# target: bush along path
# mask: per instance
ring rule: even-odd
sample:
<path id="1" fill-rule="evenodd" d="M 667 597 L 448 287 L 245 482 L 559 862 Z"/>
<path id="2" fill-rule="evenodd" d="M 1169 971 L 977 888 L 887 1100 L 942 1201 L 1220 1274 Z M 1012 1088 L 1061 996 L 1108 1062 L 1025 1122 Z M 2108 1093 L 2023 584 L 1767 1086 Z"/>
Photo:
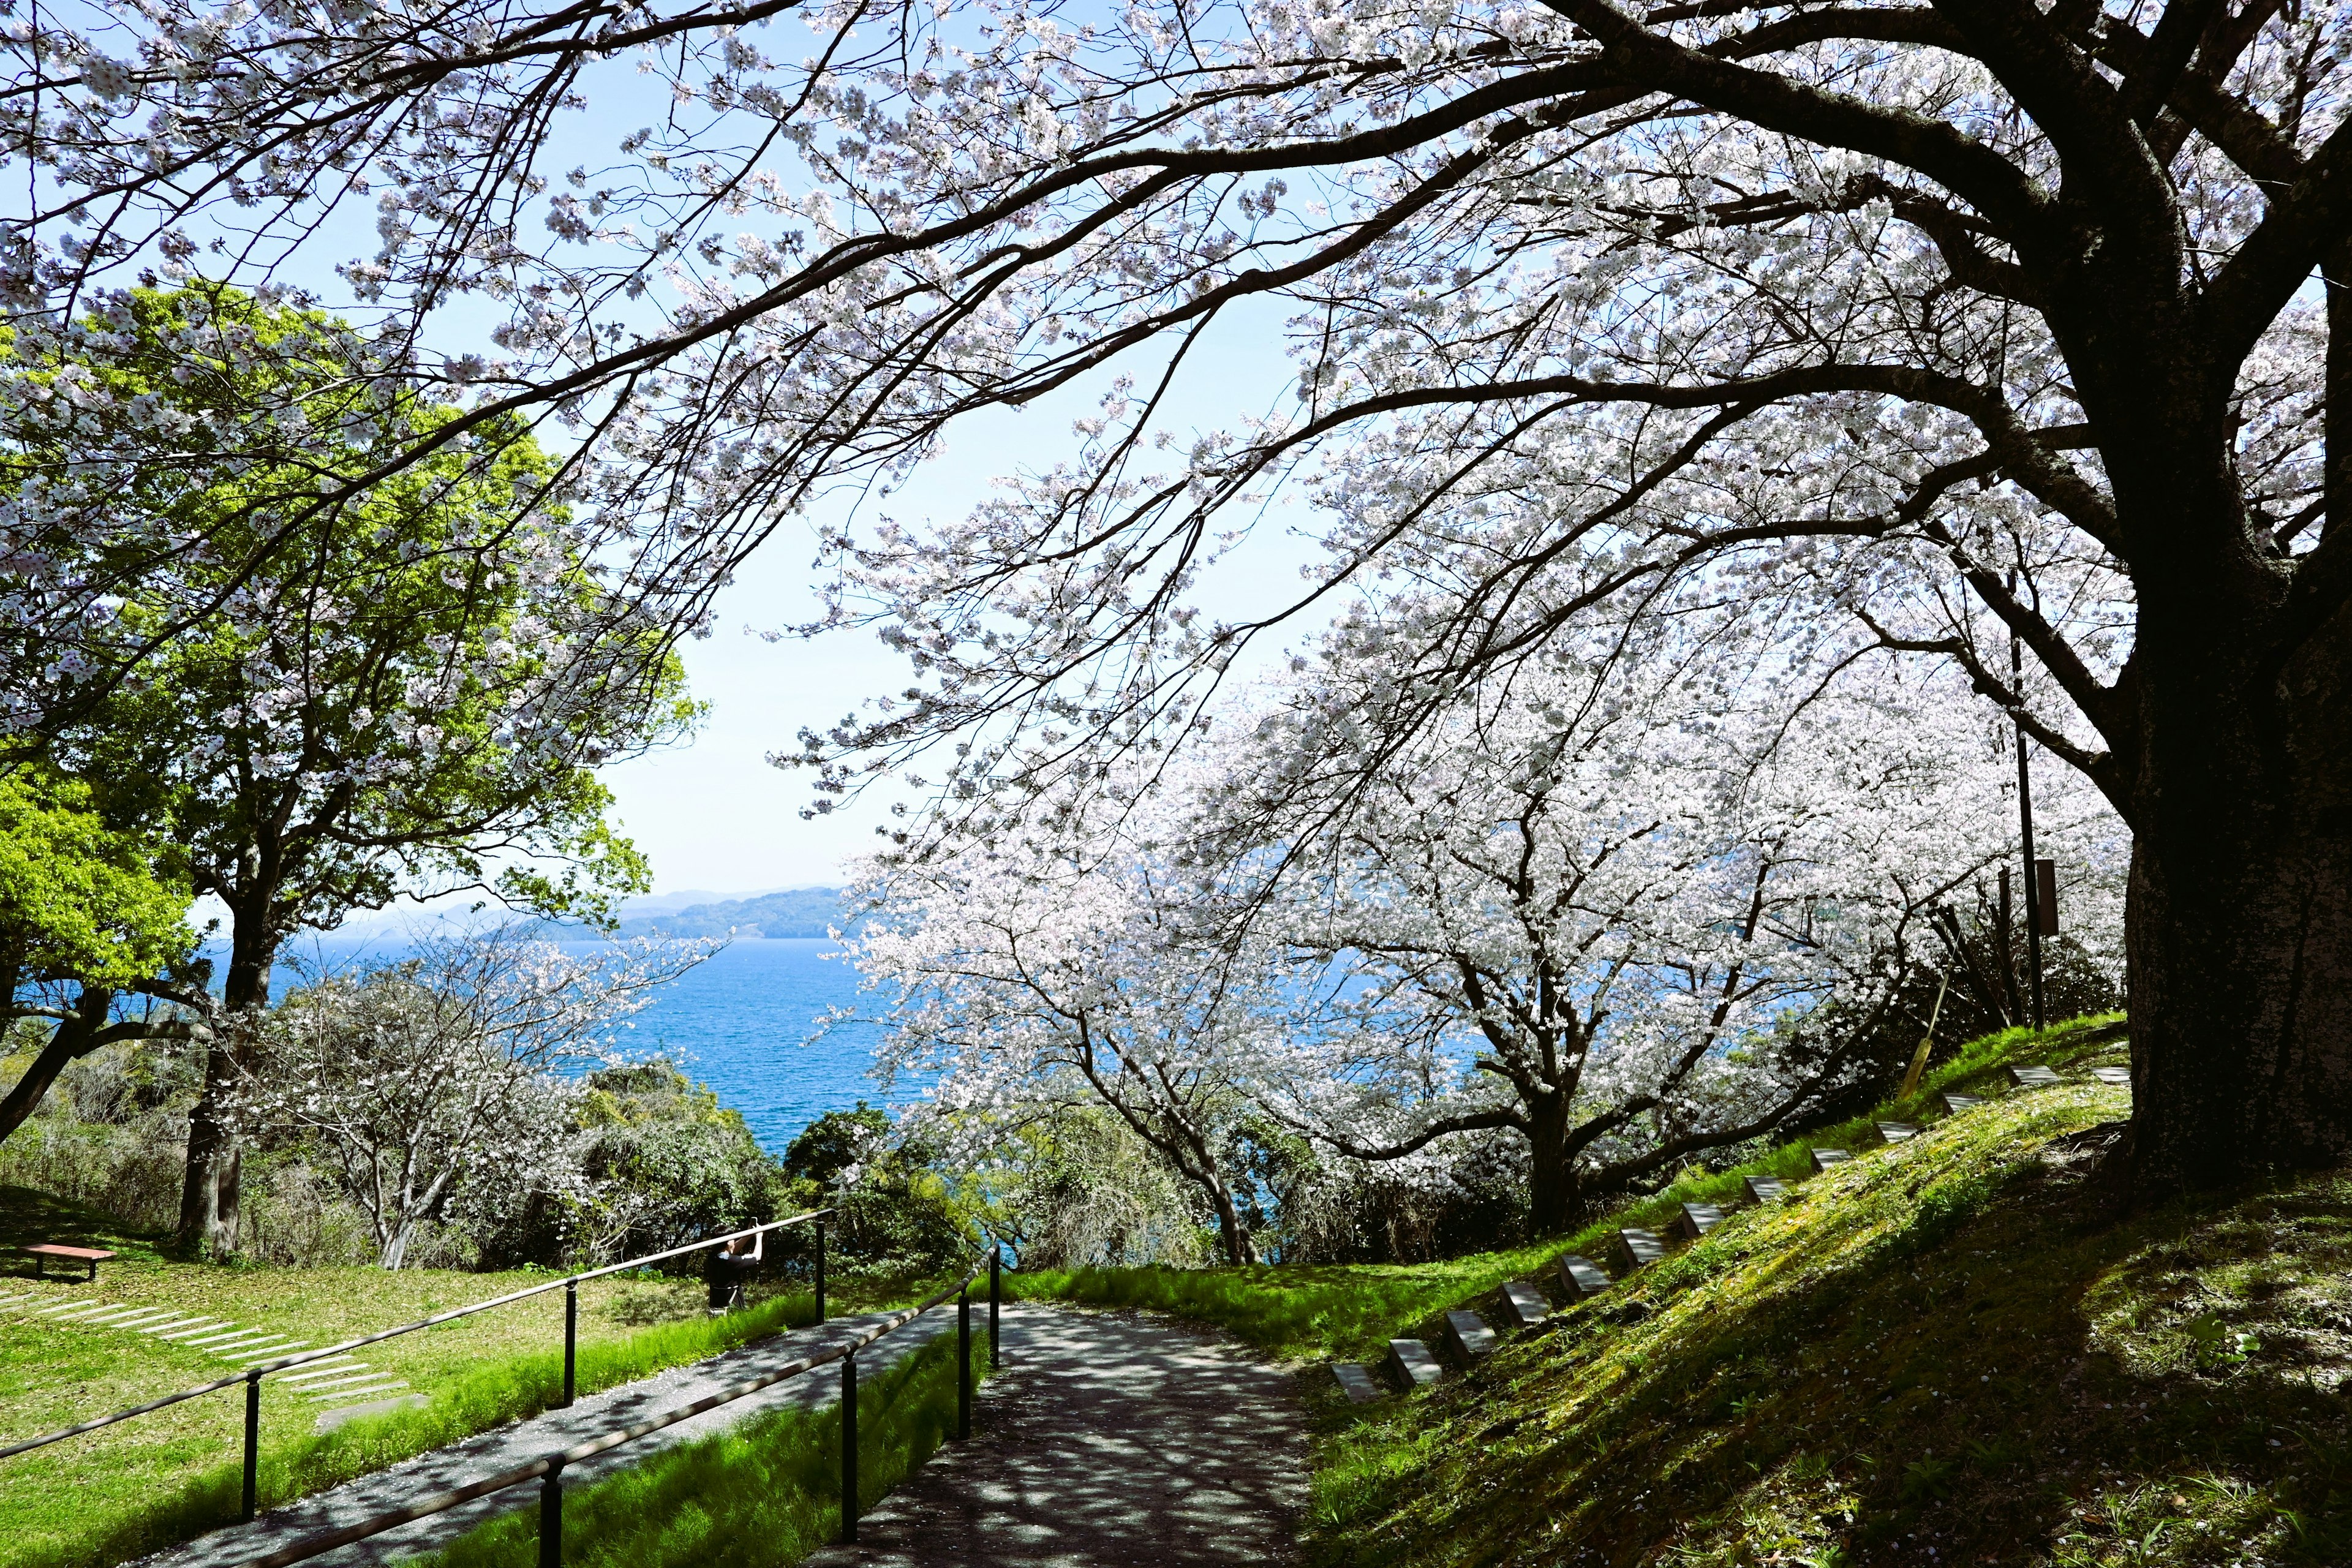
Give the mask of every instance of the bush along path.
<path id="1" fill-rule="evenodd" d="M 1309 1560 L 1355 1568 L 1809 1565 L 1835 1568 L 1989 1563 L 2024 1568 L 2342 1568 L 2352 1546 L 2352 1172 L 2316 1173 L 2126 1215 L 2102 1176 L 2129 1102 L 2089 1030 L 2065 1037 L 1969 1049 L 1969 1069 L 1878 1115 L 1874 1139 L 1854 1127 L 1620 1215 L 1570 1242 L 1585 1263 L 1539 1276 L 1546 1315 L 1466 1361 L 1439 1329 L 1417 1336 L 1446 1372 L 1413 1394 L 1351 1405 L 1323 1384 Z M 1473 1324 L 1501 1329 L 1509 1291 Z"/>
<path id="2" fill-rule="evenodd" d="M 1003 1371 L 975 1411 L 973 1440 L 951 1446 L 860 1521 L 857 1543 L 832 1546 L 809 1558 L 809 1568 L 1091 1568 L 1145 1563 L 1173 1568 L 1291 1563 L 1307 1493 L 1307 1433 L 1292 1372 L 1202 1330 L 1132 1310 L 1093 1310 L 1025 1303 L 1004 1310 Z"/>
<path id="3" fill-rule="evenodd" d="M 268 1511 L 249 1524 L 232 1526 L 140 1561 L 147 1568 L 236 1568 L 293 1542 L 401 1507 L 667 1411 L 791 1361 L 855 1337 L 889 1314 L 867 1313 L 834 1318 L 825 1323 L 745 1344 L 704 1361 L 578 1399 L 572 1406 L 499 1427 Z M 795 1411 L 821 1410 L 837 1402 L 841 1384 L 835 1368 L 827 1367 L 783 1382 L 566 1469 L 566 1490 L 586 1489 L 679 1447 L 712 1438 L 741 1425 Z M 408 1561 L 465 1537 L 489 1521 L 537 1507 L 537 1488 L 519 1485 L 312 1560 L 324 1565 Z M 952 1311 L 935 1311 L 895 1331 L 860 1358 L 864 1377 L 880 1377 L 956 1322 Z"/>

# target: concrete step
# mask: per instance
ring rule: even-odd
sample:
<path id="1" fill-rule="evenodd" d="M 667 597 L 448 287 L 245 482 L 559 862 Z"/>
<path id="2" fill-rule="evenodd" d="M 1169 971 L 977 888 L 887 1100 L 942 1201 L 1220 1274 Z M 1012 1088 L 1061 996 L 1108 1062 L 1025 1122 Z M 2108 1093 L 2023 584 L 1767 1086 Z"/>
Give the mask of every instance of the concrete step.
<path id="1" fill-rule="evenodd" d="M 1808 1152 L 1812 1170 L 1817 1173 L 1826 1171 L 1830 1166 L 1849 1161 L 1851 1156 L 1849 1152 L 1842 1148 L 1810 1148 Z"/>
<path id="2" fill-rule="evenodd" d="M 1948 1114 L 1957 1114 L 1978 1107 L 1985 1103 L 1983 1098 L 1963 1094 L 1946 1092 L 1938 1097 Z"/>
<path id="3" fill-rule="evenodd" d="M 1790 1195 L 1789 1190 L 1784 1184 L 1776 1178 L 1762 1176 L 1751 1176 L 1745 1179 L 1745 1185 L 1751 1203 L 1761 1205 L 1786 1202 Z"/>
<path id="4" fill-rule="evenodd" d="M 2053 1070 L 2045 1066 L 2011 1067 L 2009 1073 L 2013 1084 L 2021 1088 L 2044 1087 L 2057 1084 L 2062 1081 Z"/>
<path id="5" fill-rule="evenodd" d="M 1558 1268 L 1563 1287 L 1573 1300 L 1582 1300 L 1596 1296 L 1608 1289 L 1612 1282 L 1604 1271 L 1581 1256 L 1571 1253 L 1563 1255 L 1559 1260 Z"/>
<path id="6" fill-rule="evenodd" d="M 1389 1343 L 1388 1369 L 1399 1386 L 1408 1391 L 1437 1382 L 1444 1373 L 1441 1364 L 1425 1342 L 1410 1339 L 1391 1339 Z"/>
<path id="7" fill-rule="evenodd" d="M 1921 1130 L 1917 1124 L 1893 1121 L 1882 1121 L 1874 1123 L 1875 1131 L 1883 1142 L 1890 1145 L 1908 1141 L 1918 1135 Z"/>
<path id="8" fill-rule="evenodd" d="M 1528 1283 L 1513 1281 L 1502 1286 L 1502 1304 L 1508 1326 L 1522 1328 L 1532 1327 L 1546 1321 L 1550 1314 L 1550 1304 L 1541 1291 Z"/>
<path id="9" fill-rule="evenodd" d="M 1351 1405 L 1363 1405 L 1376 1402 L 1386 1397 L 1388 1391 L 1367 1367 L 1352 1363 L 1339 1363 L 1333 1365 L 1332 1370 L 1339 1384 Z"/>
<path id="10" fill-rule="evenodd" d="M 1683 1205 L 1676 1223 L 1678 1230 L 1689 1240 L 1696 1241 L 1723 1222 L 1726 1215 L 1721 1208 L 1714 1205 L 1687 1203 Z"/>
<path id="11" fill-rule="evenodd" d="M 2132 1082 L 2131 1072 L 2128 1068 L 2108 1066 L 2091 1068 L 2092 1076 L 2095 1080 L 2107 1085 L 2129 1088 Z"/>
<path id="12" fill-rule="evenodd" d="M 1448 1346 L 1466 1366 L 1491 1354 L 1496 1347 L 1496 1339 L 1490 1328 L 1475 1311 L 1454 1309 L 1444 1313 Z"/>
<path id="13" fill-rule="evenodd" d="M 1638 1227 L 1625 1227 L 1616 1233 L 1617 1243 L 1633 1268 L 1637 1268 L 1663 1259 L 1666 1252 L 1664 1242 L 1654 1233 Z"/>

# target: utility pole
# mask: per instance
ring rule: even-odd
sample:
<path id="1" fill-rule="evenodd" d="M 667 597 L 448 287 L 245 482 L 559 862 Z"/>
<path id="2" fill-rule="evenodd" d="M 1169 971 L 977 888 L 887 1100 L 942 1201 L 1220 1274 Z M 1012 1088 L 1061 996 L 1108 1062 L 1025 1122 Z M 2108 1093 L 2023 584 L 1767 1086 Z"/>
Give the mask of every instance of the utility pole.
<path id="1" fill-rule="evenodd" d="M 2032 1027 L 2039 1033 L 2045 1026 L 2041 943 L 2043 923 L 2040 906 L 2041 879 L 2035 856 L 2027 734 L 2022 724 L 2023 704 L 2021 644 L 2013 626 L 2011 637 L 2012 687 L 2016 706 L 2013 711 L 2020 798 L 2024 908 Z M 2008 590 L 2014 600 L 2018 576 L 2013 570 L 2008 575 Z"/>

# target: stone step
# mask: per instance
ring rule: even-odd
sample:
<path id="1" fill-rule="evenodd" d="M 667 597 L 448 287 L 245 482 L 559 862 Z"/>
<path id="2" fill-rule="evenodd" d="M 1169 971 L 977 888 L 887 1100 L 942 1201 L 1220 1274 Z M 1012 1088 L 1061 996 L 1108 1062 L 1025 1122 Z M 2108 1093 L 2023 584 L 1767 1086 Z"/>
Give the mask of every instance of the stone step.
<path id="1" fill-rule="evenodd" d="M 1570 1253 L 1563 1255 L 1559 1260 L 1558 1267 L 1563 1287 L 1572 1299 L 1582 1300 L 1596 1296 L 1608 1289 L 1612 1282 L 1604 1271 L 1581 1256 Z"/>
<path id="2" fill-rule="evenodd" d="M 2130 1069 L 2126 1067 L 2095 1067 L 2092 1070 L 2092 1077 L 2097 1081 L 2113 1086 L 2129 1087 L 2132 1081 Z"/>
<path id="3" fill-rule="evenodd" d="M 404 1380 L 388 1378 L 379 1373 L 374 1380 L 328 1393 L 310 1394 L 310 1403 L 325 1403 L 343 1400 L 363 1395 L 373 1396 L 404 1389 L 408 1386 Z"/>
<path id="4" fill-rule="evenodd" d="M 1685 1203 L 1682 1205 L 1677 1226 L 1683 1235 L 1690 1240 L 1696 1241 L 1724 1221 L 1725 1214 L 1720 1207 L 1708 1204 Z"/>
<path id="5" fill-rule="evenodd" d="M 2054 1071 L 2046 1066 L 2026 1066 L 2008 1068 L 2012 1082 L 2016 1087 L 2028 1088 L 2055 1085 L 2062 1081 Z"/>
<path id="6" fill-rule="evenodd" d="M 1778 1179 L 1767 1176 L 1748 1176 L 1744 1184 L 1751 1202 L 1759 1205 L 1786 1202 L 1790 1195 L 1788 1187 Z"/>
<path id="7" fill-rule="evenodd" d="M 1424 1342 L 1410 1339 L 1391 1339 L 1386 1366 L 1399 1386 L 1408 1391 L 1437 1382 L 1442 1375 L 1442 1366 Z"/>
<path id="8" fill-rule="evenodd" d="M 369 1363 L 346 1357 L 341 1357 L 311 1363 L 279 1374 L 270 1380 L 273 1384 L 292 1387 L 312 1386 L 344 1374 L 364 1371 Z"/>
<path id="9" fill-rule="evenodd" d="M 1637 1268 L 1662 1259 L 1667 1251 L 1663 1240 L 1652 1232 L 1637 1227 L 1627 1227 L 1618 1230 L 1616 1237 L 1620 1248 L 1629 1258 L 1632 1267 Z"/>
<path id="10" fill-rule="evenodd" d="M 1874 1123 L 1875 1131 L 1883 1142 L 1890 1145 L 1908 1141 L 1918 1135 L 1921 1130 L 1918 1124 L 1892 1121 L 1882 1121 Z"/>
<path id="11" fill-rule="evenodd" d="M 1809 1156 L 1812 1170 L 1817 1173 L 1824 1172 L 1832 1165 L 1849 1161 L 1852 1155 L 1844 1149 L 1814 1147 L 1808 1150 Z"/>
<path id="12" fill-rule="evenodd" d="M 1496 1339 L 1490 1328 L 1475 1311 L 1454 1309 L 1444 1313 L 1448 1345 L 1466 1365 L 1492 1354 L 1496 1347 Z"/>
<path id="13" fill-rule="evenodd" d="M 389 1375 L 380 1372 L 361 1370 L 304 1384 L 300 1386 L 315 1397 L 322 1397 L 320 1391 L 340 1388 L 346 1394 L 350 1393 L 354 1385 L 372 1384 L 384 1380 Z"/>
<path id="14" fill-rule="evenodd" d="M 323 1435 L 354 1420 L 409 1408 L 422 1408 L 430 1404 L 429 1397 L 421 1394 L 413 1393 L 327 1410 L 320 1413 L 314 1425 L 317 1432 Z"/>
<path id="15" fill-rule="evenodd" d="M 1332 1370 L 1336 1380 L 1350 1404 L 1362 1405 L 1375 1402 L 1386 1396 L 1387 1391 L 1363 1365 L 1351 1363 L 1333 1363 Z"/>
<path id="16" fill-rule="evenodd" d="M 1523 1328 L 1535 1326 L 1546 1321 L 1551 1313 L 1548 1299 L 1534 1285 L 1515 1281 L 1502 1286 L 1502 1300 L 1505 1314 L 1512 1326 Z"/>
<path id="17" fill-rule="evenodd" d="M 1957 1114 L 1978 1107 L 1986 1102 L 1979 1097 L 1947 1092 L 1938 1097 L 1948 1114 Z"/>

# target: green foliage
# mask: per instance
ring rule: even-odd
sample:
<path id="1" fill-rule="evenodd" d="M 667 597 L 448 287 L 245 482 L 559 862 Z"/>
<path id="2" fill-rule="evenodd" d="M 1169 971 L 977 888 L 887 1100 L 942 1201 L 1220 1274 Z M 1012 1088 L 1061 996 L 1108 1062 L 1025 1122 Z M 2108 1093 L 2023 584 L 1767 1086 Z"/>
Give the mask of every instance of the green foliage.
<path id="1" fill-rule="evenodd" d="M 571 1492 L 564 1502 L 564 1560 L 577 1568 L 698 1568 L 705 1563 L 790 1565 L 839 1535 L 840 1413 L 837 1406 L 819 1411 L 787 1409 L 753 1418 L 733 1431 L 649 1455 L 625 1473 Z M 953 1337 L 933 1341 L 883 1374 L 860 1378 L 859 1478 L 862 1508 L 870 1508 L 925 1460 L 953 1430 L 957 1405 Z M 538 1520 L 534 1507 L 495 1520 L 422 1562 L 433 1568 L 527 1568 L 537 1562 Z M 974 1342 L 974 1381 L 986 1374 L 985 1343 Z"/>
<path id="2" fill-rule="evenodd" d="M 0 775 L 0 972 L 14 981 L 65 980 L 117 990 L 156 976 L 186 960 L 194 941 L 185 920 L 191 899 L 184 877 L 169 854 L 137 835 L 113 830 L 98 816 L 89 786 L 27 765 Z"/>
<path id="3" fill-rule="evenodd" d="M 287 931 L 334 925 L 349 909 L 381 906 L 415 885 L 491 885 L 539 909 L 603 917 L 613 898 L 648 885 L 644 858 L 604 821 L 611 798 L 594 767 L 692 721 L 678 666 L 654 628 L 634 626 L 571 550 L 561 510 L 545 494 L 554 467 L 519 423 L 495 423 L 444 444 L 388 479 L 373 478 L 385 454 L 428 438 L 457 416 L 378 374 L 368 347 L 342 323 L 205 286 L 134 294 L 105 361 L 56 369 L 103 381 L 185 442 L 182 460 L 144 463 L 124 476 L 144 509 L 207 542 L 142 577 L 152 588 L 122 605 L 111 635 L 141 654 L 141 679 L 124 686 L 61 744 L 79 773 L 105 780 L 110 818 L 168 822 L 197 891 L 219 894 L 236 915 L 242 966 L 232 965 L 230 1002 L 258 981 L 250 970 Z M 216 430 L 236 419 L 235 459 L 214 456 Z M 58 457 L 37 449 L 23 459 L 37 468 Z M 210 353 L 188 373 L 190 345 Z"/>

